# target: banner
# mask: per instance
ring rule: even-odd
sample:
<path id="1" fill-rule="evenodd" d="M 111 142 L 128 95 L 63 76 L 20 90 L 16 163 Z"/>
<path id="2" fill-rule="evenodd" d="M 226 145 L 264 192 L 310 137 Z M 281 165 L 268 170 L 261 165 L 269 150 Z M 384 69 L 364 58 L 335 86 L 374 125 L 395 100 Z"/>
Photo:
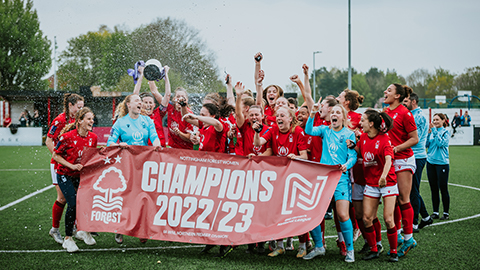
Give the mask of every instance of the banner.
<path id="1" fill-rule="evenodd" d="M 116 233 L 144 238 L 168 241 L 210 244 L 236 245 L 266 241 L 303 234 L 320 224 L 325 214 L 341 174 L 337 166 L 328 166 L 310 162 L 291 160 L 285 157 L 255 157 L 251 159 L 224 154 L 168 148 L 158 151 L 146 146 L 129 146 L 129 148 L 109 147 L 101 149 L 86 148 L 82 156 L 83 168 L 77 196 L 77 225 L 79 230 Z"/>

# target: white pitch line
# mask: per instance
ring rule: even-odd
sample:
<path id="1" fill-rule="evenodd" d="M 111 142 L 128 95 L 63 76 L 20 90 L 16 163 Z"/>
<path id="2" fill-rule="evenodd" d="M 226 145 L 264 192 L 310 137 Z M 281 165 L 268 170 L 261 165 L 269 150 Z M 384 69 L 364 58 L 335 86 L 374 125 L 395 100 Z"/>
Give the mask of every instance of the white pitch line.
<path id="1" fill-rule="evenodd" d="M 7 208 L 17 204 L 23 201 L 24 201 L 29 198 L 45 191 L 54 187 L 54 185 L 50 185 L 40 190 L 38 190 L 23 197 L 19 199 L 1 207 L 0 206 L 0 211 L 2 211 Z"/>
<path id="2" fill-rule="evenodd" d="M 0 169 L 0 171 L 50 171 L 50 169 Z"/>
<path id="3" fill-rule="evenodd" d="M 79 251 L 86 252 L 90 252 L 97 251 L 95 252 L 110 251 L 127 251 L 144 250 L 167 249 L 195 248 L 199 247 L 203 247 L 205 245 L 193 245 L 189 246 L 178 246 L 156 247 L 127 248 L 116 248 L 94 249 L 80 249 Z M 67 252 L 63 248 L 58 250 L 0 250 L 0 253 L 50 253 Z M 48 186 L 24 197 L 7 205 L 0 207 L 0 211 L 10 206 L 20 202 L 29 198 L 37 194 L 49 189 L 53 187 L 53 186 Z M 480 217 L 480 213 L 472 216 L 451 220 L 440 222 L 435 223 L 428 226 L 437 226 L 445 224 L 463 221 Z M 449 183 L 449 185 L 471 189 L 475 190 L 480 191 L 480 188 L 478 188 L 456 184 Z M 325 238 L 334 238 L 338 235 L 332 235 L 330 236 L 325 236 Z M 423 182 L 429 182 L 426 180 L 420 180 Z M 383 230 L 382 233 L 386 233 L 386 230 Z M 296 238 L 294 241 L 298 241 Z"/>

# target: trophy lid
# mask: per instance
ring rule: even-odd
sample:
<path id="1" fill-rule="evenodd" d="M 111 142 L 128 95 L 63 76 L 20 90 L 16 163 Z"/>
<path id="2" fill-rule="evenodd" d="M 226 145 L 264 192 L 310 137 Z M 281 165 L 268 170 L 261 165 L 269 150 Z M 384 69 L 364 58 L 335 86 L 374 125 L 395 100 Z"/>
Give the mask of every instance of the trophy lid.
<path id="1" fill-rule="evenodd" d="M 165 74 L 164 73 L 164 69 L 159 61 L 155 59 L 149 59 L 145 64 L 144 72 L 144 76 L 146 79 L 150 81 L 159 80 L 163 78 Z"/>

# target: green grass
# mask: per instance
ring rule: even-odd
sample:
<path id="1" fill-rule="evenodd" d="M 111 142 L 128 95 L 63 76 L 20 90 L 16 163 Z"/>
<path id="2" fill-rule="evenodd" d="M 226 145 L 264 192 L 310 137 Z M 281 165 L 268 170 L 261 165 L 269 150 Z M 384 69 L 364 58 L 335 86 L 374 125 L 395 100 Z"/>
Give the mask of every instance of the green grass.
<path id="1" fill-rule="evenodd" d="M 50 189 L 0 212 L 0 260 L 3 269 L 66 269 L 72 267 L 76 269 L 292 269 L 299 267 L 305 269 L 327 268 L 374 269 L 384 268 L 405 269 L 478 269 L 479 265 L 476 256 L 480 251 L 480 217 L 436 226 L 426 227 L 414 236 L 419 245 L 396 264 L 388 263 L 385 253 L 379 259 L 372 261 L 361 261 L 361 255 L 356 254 L 356 262 L 352 264 L 345 263 L 335 244 L 336 233 L 331 220 L 326 222 L 327 248 L 327 256 L 309 261 L 295 259 L 296 251 L 291 251 L 280 257 L 270 258 L 265 255 L 253 255 L 245 254 L 246 246 L 239 247 L 223 259 L 212 258 L 212 255 L 199 255 L 201 249 L 198 245 L 157 241 L 149 241 L 142 245 L 137 238 L 125 236 L 123 245 L 116 244 L 112 233 L 101 233 L 96 239 L 98 245 L 90 247 L 79 241 L 77 243 L 81 251 L 74 254 L 68 254 L 47 235 L 51 225 L 51 208 L 56 196 L 55 189 Z M 46 147 L 0 147 L 0 207 L 38 190 L 50 186 L 49 153 Z M 450 158 L 451 162 L 450 183 L 480 188 L 480 174 L 479 165 L 480 147 L 450 147 Z M 451 197 L 450 215 L 452 220 L 480 214 L 479 191 L 450 185 L 449 189 Z M 421 192 L 430 213 L 431 201 L 428 183 L 422 181 Z M 360 250 L 363 243 L 361 239 L 355 243 L 355 250 Z M 388 244 L 386 234 L 383 234 L 383 244 L 387 250 Z M 4 251 L 38 251 L 19 253 L 4 252 Z M 60 230 L 64 233 L 63 217 Z M 379 209 L 380 218 L 383 209 Z M 423 179 L 427 179 L 425 172 Z M 11 169 L 23 169 L 15 171 Z"/>

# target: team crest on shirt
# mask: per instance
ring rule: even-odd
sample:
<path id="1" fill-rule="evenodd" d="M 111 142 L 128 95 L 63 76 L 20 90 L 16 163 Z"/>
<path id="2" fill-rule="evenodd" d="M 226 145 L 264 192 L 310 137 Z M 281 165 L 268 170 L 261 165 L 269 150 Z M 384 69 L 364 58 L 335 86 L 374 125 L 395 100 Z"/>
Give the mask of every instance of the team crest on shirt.
<path id="1" fill-rule="evenodd" d="M 378 139 L 375 144 L 375 149 L 379 149 L 379 143 L 380 143 Z"/>
<path id="2" fill-rule="evenodd" d="M 289 154 L 289 149 L 287 147 L 283 146 L 282 146 L 278 148 L 278 156 L 287 156 L 288 152 Z"/>
<path id="3" fill-rule="evenodd" d="M 394 117 L 392 118 L 395 119 L 396 119 L 398 115 L 398 113 L 395 113 Z"/>
<path id="4" fill-rule="evenodd" d="M 290 133 L 289 138 L 289 142 L 293 142 L 293 134 Z"/>
<path id="5" fill-rule="evenodd" d="M 312 139 L 311 135 L 308 140 L 307 144 L 311 144 Z"/>
<path id="6" fill-rule="evenodd" d="M 176 121 L 172 121 L 171 124 L 171 128 L 178 128 L 179 126 L 177 122 Z"/>
<path id="7" fill-rule="evenodd" d="M 143 137 L 143 133 L 139 131 L 137 131 L 132 134 L 132 138 L 136 141 L 141 141 Z"/>
<path id="8" fill-rule="evenodd" d="M 365 152 L 363 158 L 363 163 L 365 167 L 376 166 L 377 166 L 377 162 L 375 161 L 375 157 L 373 153 L 369 152 Z"/>

